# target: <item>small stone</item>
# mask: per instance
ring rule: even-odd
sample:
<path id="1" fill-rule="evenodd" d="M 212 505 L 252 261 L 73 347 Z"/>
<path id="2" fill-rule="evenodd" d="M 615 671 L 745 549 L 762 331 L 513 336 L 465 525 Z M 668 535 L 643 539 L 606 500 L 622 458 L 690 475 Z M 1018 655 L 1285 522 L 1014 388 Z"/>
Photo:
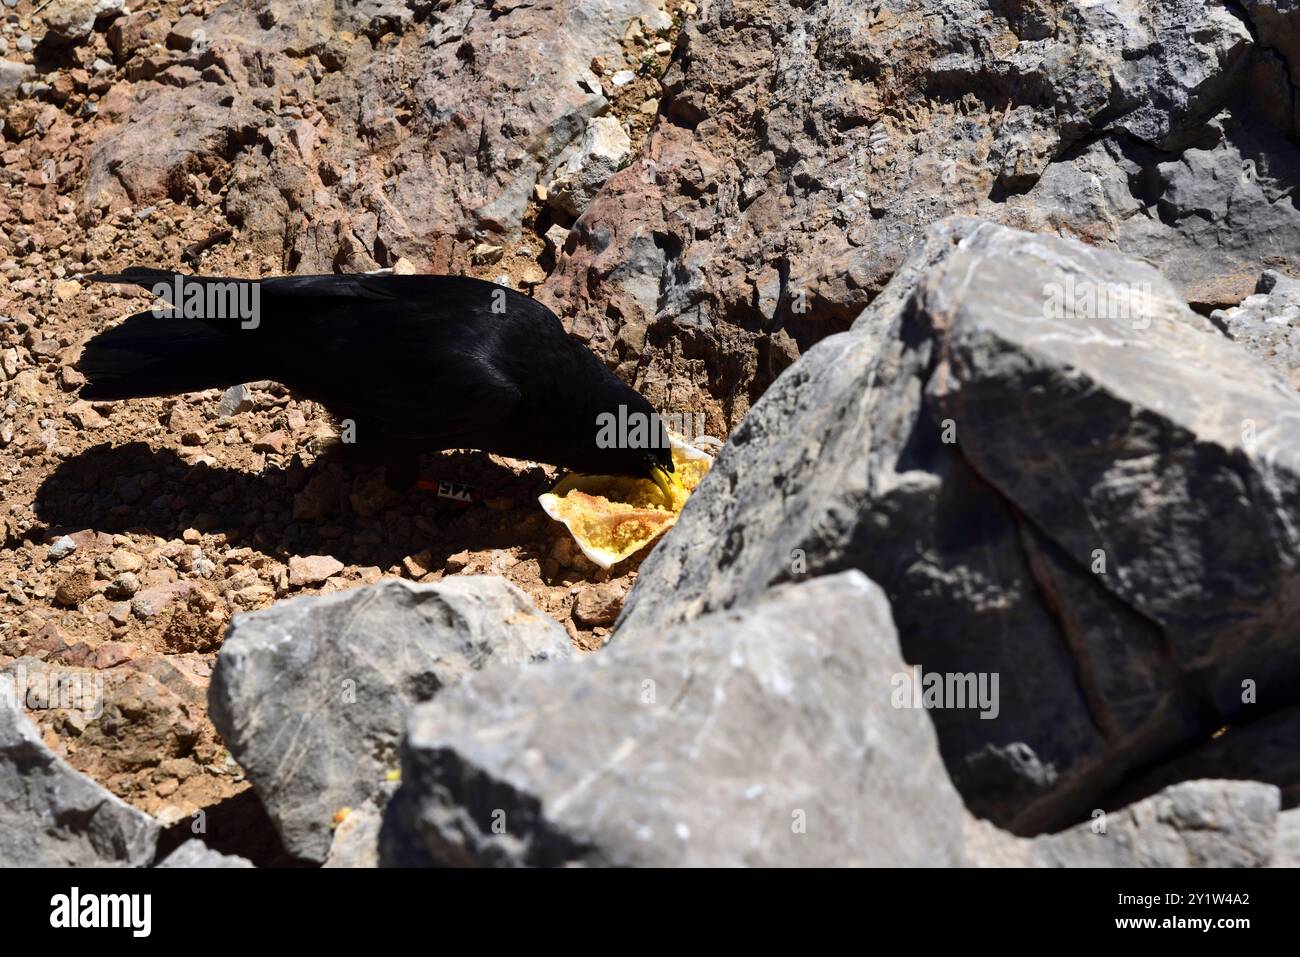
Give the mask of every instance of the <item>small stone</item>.
<path id="1" fill-rule="evenodd" d="M 66 302 L 76 297 L 81 291 L 81 286 L 79 282 L 65 279 L 56 281 L 53 285 L 53 292 L 56 298 L 62 302 Z"/>
<path id="2" fill-rule="evenodd" d="M 134 553 L 125 549 L 117 549 L 109 556 L 109 563 L 114 570 L 120 572 L 135 572 L 144 566 L 144 560 Z"/>
<path id="3" fill-rule="evenodd" d="M 131 660 L 134 656 L 135 652 L 132 646 L 122 642 L 110 641 L 100 645 L 88 656 L 87 663 L 90 667 L 100 670 L 113 667 Z"/>
<path id="4" fill-rule="evenodd" d="M 253 404 L 247 385 L 240 384 L 228 388 L 223 394 L 218 406 L 218 413 L 221 418 L 227 418 L 236 414 L 250 410 Z"/>
<path id="5" fill-rule="evenodd" d="M 75 391 L 85 384 L 86 380 L 84 375 L 79 371 L 71 367 L 64 367 L 60 369 L 60 382 L 64 391 L 70 392 Z"/>
<path id="6" fill-rule="evenodd" d="M 47 555 L 48 560 L 55 562 L 59 561 L 76 550 L 77 545 L 71 536 L 64 535 L 51 545 Z"/>
<path id="7" fill-rule="evenodd" d="M 550 227 L 544 235 L 548 250 L 555 258 L 558 258 L 567 240 L 570 230 L 556 223 Z"/>
<path id="8" fill-rule="evenodd" d="M 404 257 L 399 257 L 393 265 L 392 270 L 394 275 L 415 275 L 417 271 L 412 263 Z"/>
<path id="9" fill-rule="evenodd" d="M 490 264 L 498 262 L 502 257 L 504 251 L 503 247 L 486 243 L 480 243 L 474 249 L 472 253 L 473 261 L 478 264 Z"/>
<path id="10" fill-rule="evenodd" d="M 95 410 L 90 403 L 79 400 L 67 408 L 66 417 L 81 430 L 86 431 L 102 428 L 107 420 Z"/>
<path id="11" fill-rule="evenodd" d="M 573 617 L 581 625 L 588 628 L 600 625 L 610 625 L 616 620 L 622 607 L 625 591 L 612 583 L 601 583 L 580 589 L 573 606 Z"/>
<path id="12" fill-rule="evenodd" d="M 658 55 L 667 55 L 671 53 L 672 48 L 671 44 L 666 41 L 659 41 L 654 48 L 654 52 Z"/>
<path id="13" fill-rule="evenodd" d="M 196 586 L 190 582 L 172 582 L 167 584 L 153 585 L 135 595 L 131 603 L 132 611 L 138 619 L 147 620 L 155 617 L 165 610 L 173 600 L 194 590 Z"/>
<path id="14" fill-rule="evenodd" d="M 574 542 L 569 538 L 565 537 L 557 539 L 551 551 L 551 558 L 562 568 L 570 566 L 573 562 L 575 557 Z"/>
<path id="15" fill-rule="evenodd" d="M 253 449 L 257 452 L 269 452 L 279 454 L 283 454 L 287 446 L 290 436 L 285 430 L 275 430 L 260 437 L 254 443 Z"/>
<path id="16" fill-rule="evenodd" d="M 470 561 L 470 554 L 468 550 L 465 550 L 448 557 L 445 562 L 445 569 L 447 573 L 451 574 L 460 572 L 467 567 Z"/>
<path id="17" fill-rule="evenodd" d="M 141 585 L 138 577 L 132 572 L 123 572 L 113 578 L 105 589 L 106 597 L 117 599 L 129 599 L 139 592 Z"/>
<path id="18" fill-rule="evenodd" d="M 642 103 L 638 109 L 640 113 L 647 115 L 655 115 L 658 111 L 660 101 L 656 98 L 651 98 Z"/>
<path id="19" fill-rule="evenodd" d="M 612 84 L 617 87 L 622 87 L 634 81 L 636 76 L 633 71 L 625 69 L 615 72 L 610 80 Z"/>
<path id="20" fill-rule="evenodd" d="M 202 533 L 194 528 L 186 528 L 182 533 L 182 540 L 188 544 L 196 544 L 202 541 Z"/>
<path id="21" fill-rule="evenodd" d="M 405 572 L 411 579 L 419 579 L 433 571 L 435 564 L 431 550 L 427 549 L 417 554 L 405 556 L 402 561 L 402 565 Z"/>
<path id="22" fill-rule="evenodd" d="M 322 584 L 345 567 L 343 563 L 329 555 L 316 555 L 307 557 L 294 556 L 289 559 L 289 583 L 292 588 Z"/>

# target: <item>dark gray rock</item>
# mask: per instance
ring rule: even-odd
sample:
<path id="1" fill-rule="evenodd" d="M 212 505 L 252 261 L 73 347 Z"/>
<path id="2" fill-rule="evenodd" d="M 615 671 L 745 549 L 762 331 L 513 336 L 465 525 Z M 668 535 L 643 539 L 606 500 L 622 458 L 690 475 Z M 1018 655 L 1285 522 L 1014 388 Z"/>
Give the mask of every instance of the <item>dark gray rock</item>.
<path id="1" fill-rule="evenodd" d="M 181 845 L 155 866 L 162 868 L 242 869 L 255 867 L 249 860 L 238 856 L 223 854 L 210 848 L 198 839 L 190 839 Z"/>
<path id="2" fill-rule="evenodd" d="M 1279 840 L 1278 791 L 1270 785 L 1244 781 L 1197 780 L 1180 783 L 1119 811 L 1099 816 L 1063 832 L 1024 840 L 999 831 L 986 821 L 967 821 L 966 864 L 985 867 L 1099 867 L 1122 868 L 1219 867 L 1264 867 L 1278 860 Z"/>
<path id="3" fill-rule="evenodd" d="M 1292 702 L 1300 673 L 1300 646 L 1290 626 L 1300 594 L 1293 516 L 1300 502 L 1300 399 L 1246 352 L 1222 336 L 1150 267 L 1077 243 L 967 219 L 937 225 L 851 332 L 823 341 L 783 376 L 735 431 L 674 529 L 642 565 L 614 638 L 629 641 L 709 612 L 749 602 L 775 583 L 859 567 L 890 594 L 905 657 L 928 672 L 999 675 L 1001 703 L 996 721 L 957 708 L 932 711 L 948 767 L 972 810 L 1020 833 L 1059 827 L 1089 811 L 1127 770 L 1192 747 L 1235 716 L 1260 717 L 1243 703 L 1243 681 L 1253 681 L 1271 708 Z"/>
<path id="4" fill-rule="evenodd" d="M 1251 780 L 1270 784 L 1280 788 L 1284 808 L 1300 806 L 1300 707 L 1293 706 L 1264 716 L 1258 720 L 1232 725 L 1199 747 L 1126 782 L 1108 803 L 1129 803 L 1181 780 L 1214 779 Z"/>
<path id="5" fill-rule="evenodd" d="M 879 588 L 855 572 L 773 591 L 752 605 L 608 647 L 599 654 L 544 668 L 484 671 L 412 713 L 403 745 L 402 786 L 387 808 L 380 853 L 385 865 L 890 865 L 939 866 L 957 863 L 963 812 L 935 748 L 933 728 L 924 711 L 892 705 L 893 684 L 903 669 L 887 603 Z"/>
<path id="6" fill-rule="evenodd" d="M 398 745 L 404 718 L 411 706 L 431 699 L 489 661 L 511 664 L 569 656 L 570 644 L 564 629 L 536 609 L 522 592 L 501 578 L 467 575 L 427 586 L 391 579 L 367 588 L 282 602 L 264 611 L 236 616 L 219 656 L 209 691 L 210 715 L 231 753 L 248 774 L 289 852 L 308 860 L 323 861 L 330 850 L 332 817 L 340 810 L 361 805 L 378 794 L 398 765 Z"/>
<path id="7" fill-rule="evenodd" d="M 146 866 L 152 862 L 161 825 L 151 817 L 131 807 L 70 766 L 44 746 L 32 722 L 25 715 L 10 675 L 0 675 L 0 867 L 99 867 Z"/>

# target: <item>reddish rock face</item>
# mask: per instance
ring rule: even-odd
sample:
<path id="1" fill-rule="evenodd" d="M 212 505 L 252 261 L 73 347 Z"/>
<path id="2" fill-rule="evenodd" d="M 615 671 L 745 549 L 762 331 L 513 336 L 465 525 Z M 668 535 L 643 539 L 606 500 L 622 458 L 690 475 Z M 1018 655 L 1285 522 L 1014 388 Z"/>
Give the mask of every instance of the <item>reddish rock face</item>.
<path id="1" fill-rule="evenodd" d="M 204 19 L 187 16 L 166 37 L 168 51 L 133 59 L 138 86 L 131 101 L 119 103 L 124 123 L 102 136 L 91 159 L 85 209 L 141 205 L 190 192 L 189 176 L 231 184 L 225 207 L 248 241 L 284 258 L 287 269 L 327 273 L 337 264 L 351 271 L 385 267 L 403 255 L 426 271 L 453 271 L 484 238 L 517 236 L 537 184 L 546 184 L 580 144 L 589 120 L 609 107 L 600 79 L 589 68 L 594 58 L 622 59 L 619 43 L 629 21 L 672 25 L 655 0 L 544 0 L 535 4 L 455 5 L 433 17 L 415 15 L 406 4 L 364 3 L 337 19 L 332 8 L 301 0 L 277 0 L 258 12 L 231 3 Z M 148 28 L 132 16 L 116 32 L 117 44 L 138 50 Z"/>

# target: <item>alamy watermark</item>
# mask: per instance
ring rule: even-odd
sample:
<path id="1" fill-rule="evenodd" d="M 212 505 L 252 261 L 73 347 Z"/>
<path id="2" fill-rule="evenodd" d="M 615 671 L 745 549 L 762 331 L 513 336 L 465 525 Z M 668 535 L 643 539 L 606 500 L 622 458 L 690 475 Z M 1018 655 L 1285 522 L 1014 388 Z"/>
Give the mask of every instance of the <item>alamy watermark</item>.
<path id="1" fill-rule="evenodd" d="M 927 710 L 966 709 L 979 710 L 981 719 L 995 720 L 1000 712 L 999 693 L 999 673 L 974 672 L 960 673 L 926 672 L 918 665 L 905 672 L 895 673 L 891 678 L 891 704 L 896 708 L 923 708 Z"/>
<path id="2" fill-rule="evenodd" d="M 143 938 L 151 935 L 152 895 L 147 893 L 116 894 L 102 893 L 82 893 L 79 887 L 73 885 L 67 894 L 57 894 L 51 897 L 50 927 L 58 929 L 98 928 L 116 928 L 131 929 L 133 937 Z"/>
<path id="3" fill-rule="evenodd" d="M 633 449 L 670 447 L 669 435 L 675 435 L 688 444 L 702 440 L 713 441 L 705 432 L 705 413 L 646 413 L 629 410 L 626 405 L 620 405 L 617 412 L 602 412 L 596 416 L 596 446 L 603 449 L 616 448 Z"/>
<path id="4" fill-rule="evenodd" d="M 151 287 L 152 293 L 168 305 L 156 305 L 152 312 L 156 318 L 177 317 L 214 320 L 227 319 L 238 319 L 242 329 L 256 329 L 260 324 L 260 282 L 244 280 L 213 280 L 195 281 L 177 273 L 170 282 L 160 280 Z"/>
<path id="5" fill-rule="evenodd" d="M 1134 329 L 1145 329 L 1149 326 L 1154 298 L 1152 284 L 1145 282 L 1108 283 L 1085 279 L 1080 280 L 1068 274 L 1062 282 L 1050 282 L 1042 285 L 1044 318 L 1058 320 L 1078 317 L 1129 322 Z"/>
<path id="6" fill-rule="evenodd" d="M 59 709 L 80 711 L 90 720 L 99 718 L 103 712 L 105 695 L 103 675 L 95 672 L 71 671 L 37 671 L 29 674 L 25 666 L 20 665 L 8 673 L 0 676 L 0 696 L 6 696 L 16 705 L 30 711 Z"/>

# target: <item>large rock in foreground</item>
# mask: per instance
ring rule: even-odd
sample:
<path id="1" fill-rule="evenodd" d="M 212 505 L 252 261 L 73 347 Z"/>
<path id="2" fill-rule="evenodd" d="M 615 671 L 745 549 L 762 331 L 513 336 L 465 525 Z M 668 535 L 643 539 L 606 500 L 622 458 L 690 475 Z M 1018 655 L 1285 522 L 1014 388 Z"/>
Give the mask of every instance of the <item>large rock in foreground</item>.
<path id="1" fill-rule="evenodd" d="M 159 822 L 126 804 L 71 767 L 45 747 L 23 710 L 12 678 L 0 674 L 0 867 L 69 867 L 146 866 L 152 863 L 160 830 Z"/>
<path id="2" fill-rule="evenodd" d="M 778 590 L 745 609 L 607 648 L 598 655 L 547 668 L 485 671 L 412 713 L 403 747 L 403 783 L 388 807 L 380 847 L 384 864 L 717 866 L 722 865 L 950 865 L 959 861 L 963 810 L 936 750 L 932 725 L 924 711 L 892 706 L 892 681 L 903 669 L 887 602 L 878 588 L 856 572 Z"/>
<path id="3" fill-rule="evenodd" d="M 247 773 L 289 852 L 311 861 L 324 861 L 331 846 L 331 825 L 336 812 L 364 803 L 381 793 L 388 775 L 398 767 L 398 745 L 404 719 L 411 706 L 428 700 L 490 661 L 508 665 L 569 656 L 568 636 L 558 624 L 538 611 L 524 594 L 501 578 L 465 575 L 429 586 L 390 579 L 368 588 L 282 602 L 265 611 L 236 617 L 220 654 L 209 691 L 210 716 L 233 755 Z"/>
<path id="4" fill-rule="evenodd" d="M 1287 836 L 1280 831 L 1279 796 L 1275 786 L 1246 781 L 1196 780 L 1183 782 L 1133 805 L 1059 833 L 1031 839 L 1017 838 L 998 831 L 986 822 L 969 820 L 967 834 L 967 864 L 989 867 L 1113 867 L 1117 868 L 1222 867 L 1263 867 L 1285 858 Z"/>
<path id="5" fill-rule="evenodd" d="M 998 717 L 951 705 L 931 710 L 950 771 L 972 810 L 1020 833 L 1057 828 L 1086 816 L 1127 770 L 1196 746 L 1224 723 L 1242 724 L 1296 701 L 1300 681 L 1300 541 L 1294 519 L 1300 506 L 1300 397 L 1199 314 L 1153 269 L 1082 244 L 961 218 L 937 226 L 850 332 L 822 342 L 782 377 L 736 430 L 674 529 L 643 564 L 615 637 L 639 638 L 711 611 L 746 604 L 778 582 L 858 567 L 890 594 L 906 660 L 931 673 L 1000 678 Z"/>

